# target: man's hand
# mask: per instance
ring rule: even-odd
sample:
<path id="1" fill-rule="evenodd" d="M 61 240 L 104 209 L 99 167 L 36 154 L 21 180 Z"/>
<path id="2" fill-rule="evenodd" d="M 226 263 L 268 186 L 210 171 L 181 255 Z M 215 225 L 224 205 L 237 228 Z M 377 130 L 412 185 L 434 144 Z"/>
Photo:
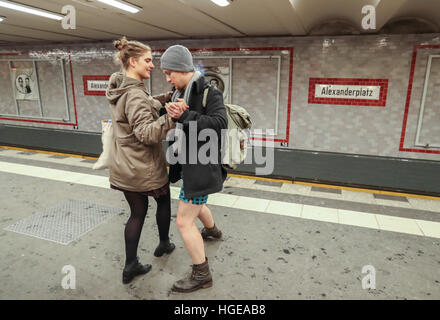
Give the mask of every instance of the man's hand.
<path id="1" fill-rule="evenodd" d="M 168 114 L 174 119 L 179 119 L 185 110 L 189 108 L 189 107 L 183 99 L 178 99 L 178 102 L 171 102 L 166 104 L 165 107 L 167 111 Z"/>

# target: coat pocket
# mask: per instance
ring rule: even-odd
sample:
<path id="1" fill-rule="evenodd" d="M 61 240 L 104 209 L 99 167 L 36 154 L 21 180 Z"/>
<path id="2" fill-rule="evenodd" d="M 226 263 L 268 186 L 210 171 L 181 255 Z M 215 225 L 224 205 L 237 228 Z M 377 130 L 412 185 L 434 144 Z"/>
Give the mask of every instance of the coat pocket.
<path id="1" fill-rule="evenodd" d="M 131 136 L 124 137 L 120 137 L 116 138 L 117 142 L 121 145 L 135 145 L 139 143 L 140 143 L 137 138 L 133 135 L 129 135 Z"/>

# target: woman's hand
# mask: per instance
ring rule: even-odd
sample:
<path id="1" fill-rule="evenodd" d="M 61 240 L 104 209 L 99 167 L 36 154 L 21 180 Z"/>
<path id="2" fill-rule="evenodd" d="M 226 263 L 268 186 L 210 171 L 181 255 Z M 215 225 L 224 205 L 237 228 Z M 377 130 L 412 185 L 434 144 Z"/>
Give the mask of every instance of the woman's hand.
<path id="1" fill-rule="evenodd" d="M 169 91 L 166 96 L 166 101 L 164 102 L 170 102 L 172 98 L 173 92 L 174 91 Z"/>

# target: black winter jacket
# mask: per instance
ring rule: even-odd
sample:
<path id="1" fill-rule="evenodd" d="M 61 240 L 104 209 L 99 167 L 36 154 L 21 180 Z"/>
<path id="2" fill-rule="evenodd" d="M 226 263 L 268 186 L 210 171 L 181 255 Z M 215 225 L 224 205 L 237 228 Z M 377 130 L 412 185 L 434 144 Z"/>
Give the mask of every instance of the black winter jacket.
<path id="1" fill-rule="evenodd" d="M 189 108 L 181 116 L 177 121 L 183 124 L 186 140 L 186 163 L 182 164 L 178 163 L 174 165 L 170 165 L 170 170 L 169 174 L 171 183 L 180 180 L 181 171 L 183 171 L 183 186 L 186 199 L 203 195 L 207 195 L 221 191 L 227 174 L 221 163 L 221 129 L 227 129 L 227 118 L 226 111 L 223 100 L 223 95 L 221 91 L 214 87 L 209 86 L 205 78 L 203 76 L 196 80 L 193 84 L 192 90 L 188 104 Z M 201 164 L 199 158 L 192 155 L 193 159 L 197 158 L 196 164 L 189 164 L 190 151 L 189 146 L 190 133 L 189 135 L 189 125 L 190 121 L 196 121 L 197 125 L 197 133 L 204 129 L 210 128 L 216 131 L 218 139 L 216 144 L 217 148 L 218 160 L 216 164 Z M 208 86 L 209 88 L 205 109 L 202 104 L 204 91 Z M 197 155 L 201 147 L 207 143 L 207 141 L 197 141 Z"/>

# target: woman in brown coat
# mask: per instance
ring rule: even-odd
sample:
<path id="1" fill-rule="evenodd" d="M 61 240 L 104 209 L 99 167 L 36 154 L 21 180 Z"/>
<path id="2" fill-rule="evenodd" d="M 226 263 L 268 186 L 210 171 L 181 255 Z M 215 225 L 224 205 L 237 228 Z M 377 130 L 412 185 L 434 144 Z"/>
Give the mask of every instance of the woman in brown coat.
<path id="1" fill-rule="evenodd" d="M 175 121 L 167 114 L 160 116 L 159 111 L 162 107 L 171 97 L 170 93 L 152 98 L 147 91 L 142 80 L 150 78 L 150 73 L 154 66 L 152 59 L 151 48 L 137 41 L 128 41 L 124 38 L 113 43 L 119 51 L 116 56 L 123 67 L 123 72 L 115 73 L 111 76 L 106 94 L 109 103 L 114 135 L 114 142 L 109 164 L 111 188 L 122 191 L 130 207 L 131 213 L 126 225 L 124 234 L 125 238 L 126 260 L 123 275 L 123 283 L 129 283 L 136 275 L 145 274 L 151 270 L 151 264 L 143 265 L 138 261 L 137 249 L 148 206 L 148 196 L 153 197 L 157 203 L 156 219 L 159 231 L 160 242 L 153 255 L 159 257 L 166 253 L 171 253 L 176 246 L 169 241 L 169 232 L 171 211 L 170 200 L 170 192 L 164 152 L 161 144 L 169 130 L 175 127 Z"/>

